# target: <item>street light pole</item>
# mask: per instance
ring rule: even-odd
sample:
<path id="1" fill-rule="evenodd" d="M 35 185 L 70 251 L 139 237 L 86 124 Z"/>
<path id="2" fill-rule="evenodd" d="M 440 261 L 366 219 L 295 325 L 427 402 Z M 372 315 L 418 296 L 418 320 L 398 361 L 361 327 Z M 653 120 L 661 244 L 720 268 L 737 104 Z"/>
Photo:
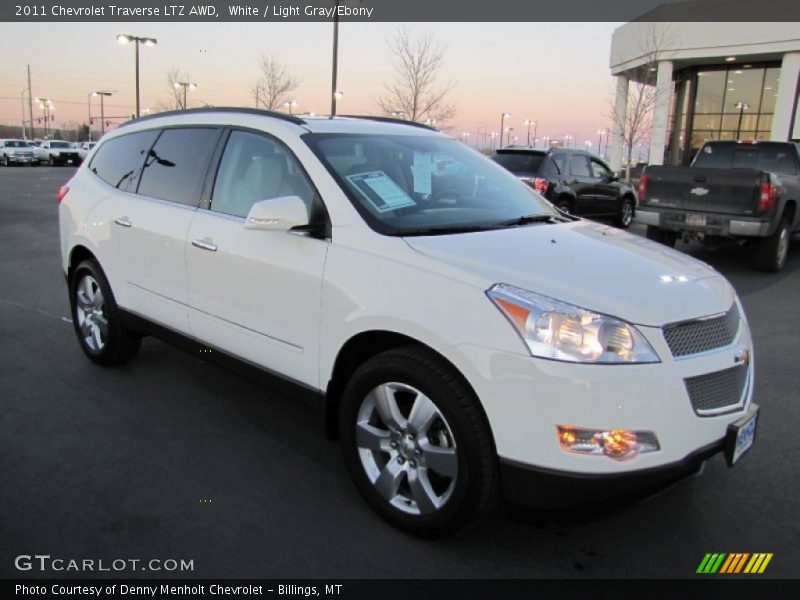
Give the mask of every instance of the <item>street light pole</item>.
<path id="1" fill-rule="evenodd" d="M 159 42 L 154 38 L 136 36 L 128 34 L 118 34 L 116 38 L 119 44 L 123 44 L 134 43 L 135 47 L 135 85 L 136 107 L 136 118 L 140 118 L 140 84 L 139 61 L 139 48 L 140 44 L 144 44 L 146 46 L 154 46 Z"/>
<path id="2" fill-rule="evenodd" d="M 338 85 L 337 87 L 338 69 L 338 36 L 339 24 L 338 11 L 340 0 L 335 0 L 333 23 L 334 27 L 333 36 L 332 76 L 331 85 L 331 105 L 330 116 L 335 117 L 336 116 Z"/>
<path id="3" fill-rule="evenodd" d="M 739 109 L 739 117 L 737 127 L 736 139 L 738 140 L 740 135 L 741 130 L 741 126 L 743 118 L 743 111 L 750 109 L 750 104 L 743 102 L 737 102 L 734 106 Z"/>
<path id="4" fill-rule="evenodd" d="M 503 147 L 503 139 L 504 123 L 505 119 L 511 116 L 511 113 L 507 112 L 502 112 L 501 115 L 500 138 L 498 149 Z"/>
<path id="5" fill-rule="evenodd" d="M 176 88 L 183 88 L 183 98 L 182 109 L 187 109 L 187 89 L 196 90 L 197 84 L 190 82 L 185 82 L 175 81 L 172 86 Z"/>

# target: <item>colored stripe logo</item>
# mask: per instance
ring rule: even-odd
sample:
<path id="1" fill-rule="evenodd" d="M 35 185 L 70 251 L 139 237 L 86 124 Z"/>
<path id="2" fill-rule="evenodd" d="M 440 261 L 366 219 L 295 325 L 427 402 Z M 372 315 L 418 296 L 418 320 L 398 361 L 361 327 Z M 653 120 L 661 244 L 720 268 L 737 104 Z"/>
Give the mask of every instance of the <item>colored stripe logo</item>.
<path id="1" fill-rule="evenodd" d="M 706 553 L 696 571 L 699 574 L 757 574 L 764 573 L 767 566 L 773 557 L 773 553 Z"/>

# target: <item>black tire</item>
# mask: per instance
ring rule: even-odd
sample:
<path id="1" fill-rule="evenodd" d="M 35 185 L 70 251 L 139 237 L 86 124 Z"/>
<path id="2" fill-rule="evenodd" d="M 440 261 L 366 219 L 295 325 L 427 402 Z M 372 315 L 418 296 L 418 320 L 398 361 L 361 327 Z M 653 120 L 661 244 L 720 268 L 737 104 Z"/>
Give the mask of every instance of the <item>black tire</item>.
<path id="1" fill-rule="evenodd" d="M 646 235 L 647 239 L 658 242 L 672 248 L 675 246 L 677 239 L 677 233 L 675 232 L 663 230 L 655 226 L 647 226 Z"/>
<path id="2" fill-rule="evenodd" d="M 554 205 L 557 209 L 567 214 L 573 214 L 572 202 L 568 199 L 564 198 L 560 198 L 555 201 Z"/>
<path id="3" fill-rule="evenodd" d="M 393 525 L 417 536 L 430 538 L 449 535 L 479 521 L 490 513 L 495 504 L 497 489 L 497 460 L 490 429 L 478 401 L 459 373 L 431 350 L 417 346 L 407 346 L 382 353 L 370 359 L 358 368 L 345 386 L 339 418 L 339 429 L 345 461 L 359 491 L 376 512 Z M 364 409 L 378 419 L 376 403 L 369 404 L 371 393 L 386 384 L 402 387 L 391 394 L 405 419 L 405 429 L 393 434 L 383 421 L 375 421 L 377 430 L 386 434 L 385 443 L 396 449 L 360 450 L 357 438 L 357 423 L 364 422 Z M 410 388 L 430 399 L 438 414 L 420 434 L 408 421 L 411 406 L 421 395 L 406 390 Z M 420 495 L 412 491 L 411 482 L 424 480 L 428 489 L 439 495 L 436 503 L 429 504 L 427 513 L 423 511 L 424 503 L 415 502 Z M 377 491 L 378 476 L 392 469 L 404 472 L 393 478 L 399 483 L 389 493 L 391 500 Z M 454 476 L 441 475 L 435 467 L 428 468 L 428 457 L 444 451 L 450 453 L 448 464 L 455 472 Z M 376 484 L 366 471 L 372 467 Z M 369 458 L 362 458 L 363 451 Z"/>
<path id="4" fill-rule="evenodd" d="M 629 228 L 633 221 L 634 211 L 634 203 L 632 199 L 628 197 L 622 199 L 619 213 L 615 219 L 615 225 L 620 228 L 625 229 Z"/>
<path id="5" fill-rule="evenodd" d="M 758 241 L 754 258 L 754 265 L 757 269 L 769 272 L 778 272 L 782 270 L 786 262 L 791 236 L 789 220 L 783 218 L 772 235 Z"/>
<path id="6" fill-rule="evenodd" d="M 79 343 L 86 356 L 96 363 L 105 366 L 111 366 L 123 364 L 135 356 L 139 350 L 141 343 L 141 336 L 132 332 L 125 327 L 108 281 L 99 265 L 93 260 L 89 259 L 80 263 L 71 276 L 69 288 L 72 320 Z M 92 306 L 98 313 L 85 317 L 88 311 L 84 309 L 92 298 L 82 292 L 87 289 L 84 285 L 93 290 L 93 297 L 98 289 L 102 296 L 101 303 Z M 101 343 L 93 336 L 87 336 L 89 331 L 93 331 L 94 323 L 101 324 L 105 322 L 105 335 L 100 334 Z M 102 332 L 103 327 L 98 324 L 98 329 Z"/>

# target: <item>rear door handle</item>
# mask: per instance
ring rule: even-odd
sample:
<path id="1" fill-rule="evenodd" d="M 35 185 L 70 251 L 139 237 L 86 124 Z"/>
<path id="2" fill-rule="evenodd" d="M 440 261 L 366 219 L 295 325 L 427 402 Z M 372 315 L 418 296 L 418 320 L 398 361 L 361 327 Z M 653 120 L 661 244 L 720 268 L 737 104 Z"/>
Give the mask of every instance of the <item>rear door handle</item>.
<path id="1" fill-rule="evenodd" d="M 127 216 L 123 216 L 123 217 L 116 218 L 114 221 L 117 225 L 128 228 L 132 227 L 132 223 Z"/>
<path id="2" fill-rule="evenodd" d="M 192 240 L 192 245 L 198 248 L 205 250 L 212 251 L 212 252 L 217 251 L 218 247 L 212 242 L 214 241 L 209 238 L 202 239 L 196 239 Z"/>

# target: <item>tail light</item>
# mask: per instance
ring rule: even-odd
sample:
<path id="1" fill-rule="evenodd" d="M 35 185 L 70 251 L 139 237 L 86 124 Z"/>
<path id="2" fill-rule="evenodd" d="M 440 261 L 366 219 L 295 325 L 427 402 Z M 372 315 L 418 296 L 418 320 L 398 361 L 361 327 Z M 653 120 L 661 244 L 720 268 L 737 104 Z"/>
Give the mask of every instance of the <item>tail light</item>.
<path id="1" fill-rule="evenodd" d="M 641 174 L 638 184 L 638 190 L 639 202 L 644 202 L 646 194 L 647 181 L 647 177 L 645 173 Z"/>
<path id="2" fill-rule="evenodd" d="M 548 180 L 543 178 L 534 178 L 534 189 L 539 192 L 543 194 L 547 192 L 549 185 Z"/>
<path id="3" fill-rule="evenodd" d="M 69 187 L 66 185 L 62 185 L 59 189 L 56 196 L 58 204 L 59 203 L 61 203 L 69 191 Z"/>
<path id="4" fill-rule="evenodd" d="M 760 189 L 758 207 L 758 213 L 765 213 L 772 209 L 775 206 L 778 192 L 776 187 L 768 180 L 761 182 Z"/>

